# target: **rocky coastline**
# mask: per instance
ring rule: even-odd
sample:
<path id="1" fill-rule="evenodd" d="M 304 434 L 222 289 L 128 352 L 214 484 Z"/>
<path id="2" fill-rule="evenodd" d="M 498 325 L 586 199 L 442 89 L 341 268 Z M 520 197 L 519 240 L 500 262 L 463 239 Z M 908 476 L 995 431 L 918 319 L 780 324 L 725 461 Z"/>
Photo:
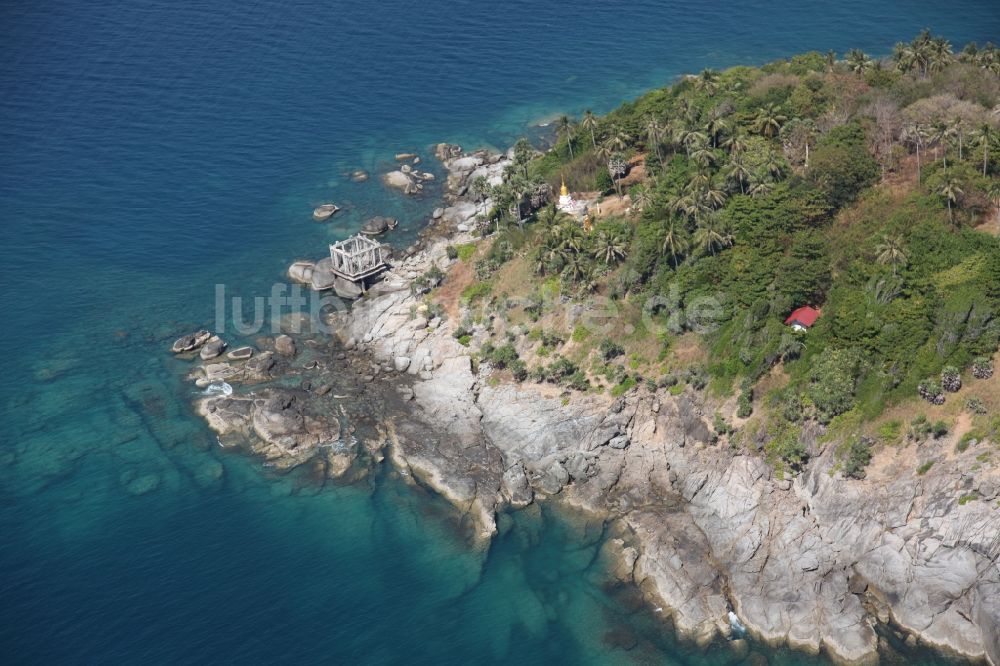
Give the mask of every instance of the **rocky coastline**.
<path id="1" fill-rule="evenodd" d="M 465 196 L 470 182 L 479 175 L 497 183 L 510 157 L 441 144 L 435 152 L 448 173 L 445 206 L 437 212 L 422 241 L 393 261 L 390 273 L 347 311 L 329 315 L 332 337 L 305 332 L 294 317 L 282 322 L 286 332 L 221 359 L 226 343 L 205 330 L 180 338 L 171 351 L 195 362 L 190 379 L 205 391 L 194 406 L 225 447 L 243 448 L 278 470 L 307 465 L 323 478 L 354 478 L 387 458 L 403 474 L 441 494 L 454 504 L 483 548 L 497 532 L 497 511 L 555 500 L 612 523 L 624 536 L 605 545 L 616 561 L 614 575 L 639 587 L 652 604 L 662 608 L 681 637 L 703 644 L 732 633 L 732 612 L 755 638 L 853 664 L 877 663 L 882 631 L 895 632 L 900 641 L 932 647 L 964 659 L 1000 664 L 1000 586 L 998 525 L 992 505 L 1000 492 L 1000 478 L 967 475 L 965 459 L 952 455 L 920 477 L 909 466 L 877 465 L 866 480 L 846 479 L 837 471 L 833 445 L 819 428 L 808 434 L 812 464 L 795 479 L 781 478 L 760 456 L 713 443 L 710 414 L 724 406 L 689 388 L 677 395 L 640 386 L 621 397 L 504 381 L 488 363 L 472 360 L 486 333 L 474 327 L 469 347 L 452 336 L 460 321 L 428 307 L 419 279 L 435 266 L 446 272 L 458 259 L 449 258 L 448 246 L 476 240 L 469 233 L 483 204 Z M 412 195 L 426 176 L 407 167 L 385 182 Z M 959 504 L 955 492 L 972 484 L 984 501 Z M 306 283 L 313 279 L 311 267 L 294 264 L 288 274 Z M 416 154 L 396 158 L 418 164 Z"/>

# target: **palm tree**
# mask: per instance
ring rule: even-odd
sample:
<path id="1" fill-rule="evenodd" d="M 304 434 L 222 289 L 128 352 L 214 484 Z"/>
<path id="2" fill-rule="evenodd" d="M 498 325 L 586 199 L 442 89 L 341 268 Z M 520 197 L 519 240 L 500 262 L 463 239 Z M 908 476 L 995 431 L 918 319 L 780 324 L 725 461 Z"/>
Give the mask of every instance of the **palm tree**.
<path id="1" fill-rule="evenodd" d="M 654 146 L 657 156 L 662 164 L 663 158 L 661 152 L 661 143 L 664 131 L 662 124 L 652 115 L 646 118 L 645 127 L 644 125 L 647 146 Z"/>
<path id="2" fill-rule="evenodd" d="M 735 133 L 728 136 L 722 140 L 721 145 L 732 155 L 739 155 L 743 153 L 747 150 L 747 144 L 745 135 L 741 133 Z"/>
<path id="3" fill-rule="evenodd" d="M 571 219 L 568 214 L 558 209 L 554 203 L 553 202 L 541 209 L 537 214 L 537 221 L 540 227 L 551 233 L 551 230 L 557 229 Z"/>
<path id="4" fill-rule="evenodd" d="M 722 222 L 717 215 L 709 215 L 700 220 L 694 236 L 695 245 L 702 251 L 708 250 L 714 257 L 716 248 L 729 247 L 732 243 L 732 237 Z"/>
<path id="5" fill-rule="evenodd" d="M 896 63 L 897 69 L 904 74 L 912 70 L 917 64 L 917 55 L 914 47 L 910 44 L 900 42 L 895 45 L 893 52 L 893 59 Z"/>
<path id="6" fill-rule="evenodd" d="M 986 178 L 988 165 L 989 151 L 996 142 L 997 138 L 997 131 L 990 123 L 983 123 L 975 131 L 970 134 L 970 139 L 982 147 L 983 155 L 982 174 Z"/>
<path id="7" fill-rule="evenodd" d="M 678 264 L 678 256 L 683 255 L 688 251 L 689 245 L 686 230 L 681 220 L 675 217 L 671 217 L 666 223 L 664 239 L 662 246 L 664 252 L 669 252 L 675 268 Z"/>
<path id="8" fill-rule="evenodd" d="M 677 129 L 675 136 L 676 141 L 685 147 L 686 153 L 690 158 L 692 146 L 701 143 L 707 142 L 707 136 L 702 132 L 696 128 L 688 125 L 684 125 Z"/>
<path id="9" fill-rule="evenodd" d="M 865 73 L 874 66 L 872 59 L 859 49 L 851 49 L 846 55 L 847 62 L 851 70 L 856 74 L 858 78 L 862 78 Z"/>
<path id="10" fill-rule="evenodd" d="M 722 134 L 729 130 L 730 124 L 723 115 L 714 111 L 710 114 L 705 126 L 705 131 L 710 139 L 711 147 L 715 148 L 719 147 L 719 139 Z"/>
<path id="11" fill-rule="evenodd" d="M 584 257 L 577 253 L 571 253 L 565 260 L 565 264 L 562 273 L 563 278 L 571 282 L 578 280 L 586 274 L 589 267 Z"/>
<path id="12" fill-rule="evenodd" d="M 535 153 L 534 149 L 525 137 L 518 139 L 514 146 L 514 164 L 516 168 L 519 168 L 523 177 L 528 178 L 528 167 Z"/>
<path id="13" fill-rule="evenodd" d="M 949 215 L 949 221 L 954 226 L 953 206 L 957 205 L 958 199 L 964 192 L 961 188 L 959 183 L 952 175 L 947 175 L 946 178 L 937 189 L 937 194 L 945 199 L 947 204 Z"/>
<path id="14" fill-rule="evenodd" d="M 648 188 L 642 185 L 638 185 L 630 189 L 629 193 L 634 207 L 640 211 L 647 207 L 652 201 L 652 196 Z"/>
<path id="15" fill-rule="evenodd" d="M 987 195 L 997 209 L 997 220 L 1000 224 L 1000 181 L 993 180 L 990 184 L 987 190 Z"/>
<path id="16" fill-rule="evenodd" d="M 559 118 L 557 129 L 557 133 L 565 138 L 570 159 L 573 159 L 573 154 L 572 141 L 573 137 L 572 133 L 573 127 L 572 123 L 569 117 L 564 115 Z"/>
<path id="17" fill-rule="evenodd" d="M 626 150 L 632 138 L 618 126 L 614 126 L 610 128 L 608 136 L 602 144 L 601 148 L 606 149 L 609 157 L 612 153 L 622 152 Z"/>
<path id="18" fill-rule="evenodd" d="M 696 143 L 690 153 L 690 158 L 703 167 L 708 168 L 714 164 L 716 157 L 712 150 L 707 143 Z"/>
<path id="19" fill-rule="evenodd" d="M 921 124 L 917 123 L 911 123 L 904 127 L 902 133 L 902 138 L 904 142 L 915 146 L 916 156 L 917 156 L 918 182 L 921 178 L 921 149 L 924 140 L 925 130 Z"/>
<path id="20" fill-rule="evenodd" d="M 746 182 L 751 178 L 751 173 L 744 163 L 743 158 L 739 155 L 735 155 L 726 167 L 723 173 L 726 178 L 731 182 L 738 183 L 741 193 L 746 195 Z"/>
<path id="21" fill-rule="evenodd" d="M 764 196 L 768 194 L 772 191 L 774 186 L 772 181 L 766 171 L 751 172 L 750 182 L 750 186 L 747 192 L 751 197 L 756 198 L 759 196 Z"/>
<path id="22" fill-rule="evenodd" d="M 902 239 L 899 236 L 891 237 L 883 235 L 881 242 L 876 245 L 877 261 L 881 264 L 891 264 L 894 278 L 896 275 L 897 269 L 897 265 L 906 265 L 908 259 L 903 247 Z"/>
<path id="23" fill-rule="evenodd" d="M 722 208 L 725 204 L 727 198 L 726 194 L 723 190 L 719 189 L 713 184 L 709 182 L 709 185 L 701 191 L 701 201 L 710 208 L 715 209 Z"/>
<path id="24" fill-rule="evenodd" d="M 627 250 L 625 238 L 620 234 L 613 234 L 606 231 L 601 231 L 595 240 L 594 257 L 601 260 L 606 264 L 610 265 L 622 260 L 627 256 Z"/>
<path id="25" fill-rule="evenodd" d="M 591 136 L 593 149 L 596 150 L 597 146 L 595 132 L 598 122 L 597 118 L 588 108 L 584 113 L 579 125 L 579 127 L 585 131 L 589 131 Z"/>
<path id="26" fill-rule="evenodd" d="M 697 77 L 694 84 L 696 89 L 706 92 L 709 96 L 713 96 L 718 88 L 719 74 L 716 70 L 705 68 Z"/>
<path id="27" fill-rule="evenodd" d="M 927 138 L 928 142 L 935 147 L 935 152 L 942 158 L 944 168 L 947 169 L 946 152 L 940 149 L 944 146 L 952 134 L 952 129 L 946 122 L 940 121 L 930 126 L 927 130 Z"/>
<path id="28" fill-rule="evenodd" d="M 783 123 L 787 120 L 787 116 L 783 115 L 780 108 L 773 103 L 769 103 L 759 110 L 754 120 L 754 128 L 763 135 L 769 138 L 772 138 L 777 135 Z"/>
<path id="29" fill-rule="evenodd" d="M 479 204 L 483 203 L 489 194 L 491 187 L 486 177 L 481 175 L 476 177 L 471 183 L 469 187 Z"/>
<path id="30" fill-rule="evenodd" d="M 932 71 L 940 71 L 953 61 L 953 53 L 952 46 L 948 40 L 941 37 L 931 39 L 929 47 L 928 68 Z"/>
<path id="31" fill-rule="evenodd" d="M 774 180 L 779 180 L 783 175 L 784 169 L 784 165 L 782 161 L 775 152 L 770 151 L 765 162 L 762 166 Z"/>

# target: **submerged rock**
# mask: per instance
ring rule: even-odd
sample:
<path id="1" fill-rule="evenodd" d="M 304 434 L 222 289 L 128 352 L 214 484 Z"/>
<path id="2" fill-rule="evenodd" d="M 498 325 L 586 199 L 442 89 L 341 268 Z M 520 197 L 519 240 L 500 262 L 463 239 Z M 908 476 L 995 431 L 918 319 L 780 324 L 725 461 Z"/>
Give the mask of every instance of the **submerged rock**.
<path id="1" fill-rule="evenodd" d="M 315 208 L 313 212 L 313 218 L 317 221 L 326 221 L 339 211 L 339 207 L 331 203 L 323 204 Z"/>
<path id="2" fill-rule="evenodd" d="M 379 235 L 397 227 L 398 221 L 394 218 L 376 216 L 366 221 L 360 229 L 360 233 L 371 236 Z"/>
<path id="3" fill-rule="evenodd" d="M 252 357 L 254 352 L 253 348 L 249 346 L 244 346 L 230 351 L 227 355 L 228 359 L 237 361 L 246 360 Z"/>
<path id="4" fill-rule="evenodd" d="M 281 355 L 287 357 L 295 357 L 297 350 L 294 339 L 287 335 L 281 334 L 276 337 L 274 342 L 275 350 Z"/>

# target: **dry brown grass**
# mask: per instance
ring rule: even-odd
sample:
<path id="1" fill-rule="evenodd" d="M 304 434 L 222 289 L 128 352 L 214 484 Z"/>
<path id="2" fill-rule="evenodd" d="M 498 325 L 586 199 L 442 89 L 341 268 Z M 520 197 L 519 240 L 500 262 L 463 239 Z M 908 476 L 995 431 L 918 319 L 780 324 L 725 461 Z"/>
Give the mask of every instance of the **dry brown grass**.
<path id="1" fill-rule="evenodd" d="M 459 311 L 460 297 L 464 289 L 473 283 L 475 277 L 472 262 L 457 261 L 450 268 L 441 286 L 435 290 L 431 299 L 442 306 L 449 318 L 455 321 L 459 321 L 460 315 Z M 482 248 L 477 248 L 477 254 L 482 251 Z"/>

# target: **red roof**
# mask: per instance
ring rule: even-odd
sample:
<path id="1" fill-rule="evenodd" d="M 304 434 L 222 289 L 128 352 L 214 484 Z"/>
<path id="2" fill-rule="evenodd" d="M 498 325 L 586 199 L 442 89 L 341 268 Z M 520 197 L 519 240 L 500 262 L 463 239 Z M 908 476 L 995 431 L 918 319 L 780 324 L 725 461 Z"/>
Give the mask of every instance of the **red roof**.
<path id="1" fill-rule="evenodd" d="M 804 306 L 793 311 L 785 321 L 786 325 L 798 324 L 804 327 L 809 327 L 813 325 L 820 314 L 820 311 L 809 306 Z"/>

